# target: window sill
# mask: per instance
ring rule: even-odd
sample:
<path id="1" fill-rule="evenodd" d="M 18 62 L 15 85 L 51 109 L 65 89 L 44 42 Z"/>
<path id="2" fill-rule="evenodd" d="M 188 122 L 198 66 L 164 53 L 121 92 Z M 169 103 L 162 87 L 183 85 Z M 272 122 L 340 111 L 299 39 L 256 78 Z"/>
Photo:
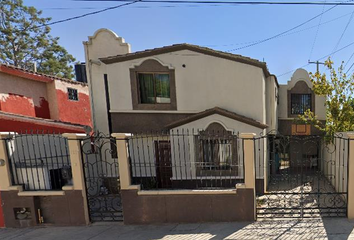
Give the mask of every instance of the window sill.
<path id="1" fill-rule="evenodd" d="M 177 106 L 171 103 L 167 103 L 149 104 L 142 104 L 140 103 L 134 106 L 133 105 L 133 110 L 177 110 Z"/>

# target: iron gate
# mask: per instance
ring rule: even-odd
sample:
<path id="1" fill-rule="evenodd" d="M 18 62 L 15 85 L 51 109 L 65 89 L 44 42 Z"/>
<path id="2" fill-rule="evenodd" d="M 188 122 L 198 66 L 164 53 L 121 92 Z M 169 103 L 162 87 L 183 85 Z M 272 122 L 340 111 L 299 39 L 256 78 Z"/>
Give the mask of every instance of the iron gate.
<path id="1" fill-rule="evenodd" d="M 341 136 L 336 136 L 330 139 L 320 136 L 291 136 L 273 135 L 269 134 L 255 139 L 255 153 L 260 162 L 264 161 L 264 193 L 257 196 L 257 218 L 302 218 L 325 217 L 347 217 L 347 202 L 348 156 L 349 140 Z"/>
<path id="2" fill-rule="evenodd" d="M 96 133 L 88 138 L 82 140 L 82 155 L 86 186 L 87 198 L 88 201 L 90 218 L 91 222 L 104 221 L 122 221 L 123 217 L 120 190 L 117 150 L 115 138 L 100 133 Z"/>

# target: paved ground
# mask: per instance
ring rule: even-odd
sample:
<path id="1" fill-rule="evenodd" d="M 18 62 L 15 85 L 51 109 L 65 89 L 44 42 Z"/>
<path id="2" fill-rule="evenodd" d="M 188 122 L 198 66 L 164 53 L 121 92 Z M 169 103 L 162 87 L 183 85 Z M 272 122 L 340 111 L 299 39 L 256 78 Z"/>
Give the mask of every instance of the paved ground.
<path id="1" fill-rule="evenodd" d="M 152 239 L 168 239 L 172 240 L 193 239 L 206 239 L 210 240 L 223 239 L 263 239 L 343 239 L 354 239 L 354 223 L 344 219 L 333 219 L 303 220 L 304 221 L 293 220 L 283 220 L 261 221 L 254 223 L 215 223 L 193 224 L 179 224 L 135 226 L 125 226 L 121 223 L 107 224 L 94 224 L 90 226 L 82 227 L 41 227 L 21 229 L 0 229 L 0 239 L 17 239 L 22 240 L 39 239 L 54 240 L 52 239 L 65 240 L 73 239 L 76 240 L 85 240 L 92 239 L 96 240 L 115 239 L 139 240 Z"/>

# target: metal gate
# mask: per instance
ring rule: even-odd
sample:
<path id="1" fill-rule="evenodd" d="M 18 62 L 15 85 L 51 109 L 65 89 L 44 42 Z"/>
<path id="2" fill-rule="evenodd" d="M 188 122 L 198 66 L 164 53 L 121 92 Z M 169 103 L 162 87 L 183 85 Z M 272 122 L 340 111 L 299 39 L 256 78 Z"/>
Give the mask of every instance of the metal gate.
<path id="1" fill-rule="evenodd" d="M 82 155 L 86 186 L 87 198 L 88 201 L 90 218 L 91 222 L 104 221 L 122 221 L 123 217 L 121 200 L 119 176 L 117 150 L 115 138 L 100 133 L 96 133 L 88 138 L 82 140 Z"/>
<path id="2" fill-rule="evenodd" d="M 321 136 L 291 136 L 273 135 L 269 134 L 255 139 L 255 153 L 260 162 L 264 160 L 264 193 L 257 196 L 257 218 L 305 218 L 328 217 L 347 217 L 347 204 L 348 156 L 349 140 L 340 135 L 329 139 Z"/>

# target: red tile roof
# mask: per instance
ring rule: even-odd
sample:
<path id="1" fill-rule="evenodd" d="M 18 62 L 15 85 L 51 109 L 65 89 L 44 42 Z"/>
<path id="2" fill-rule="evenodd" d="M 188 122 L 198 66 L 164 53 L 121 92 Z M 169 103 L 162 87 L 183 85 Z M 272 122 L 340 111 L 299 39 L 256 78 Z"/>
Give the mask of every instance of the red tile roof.
<path id="1" fill-rule="evenodd" d="M 197 120 L 214 114 L 218 114 L 235 120 L 241 122 L 263 129 L 269 126 L 258 121 L 233 112 L 227 110 L 222 108 L 217 107 L 213 107 L 215 108 L 208 109 L 204 111 L 187 117 L 167 125 L 166 128 L 169 129 L 177 127 Z"/>

